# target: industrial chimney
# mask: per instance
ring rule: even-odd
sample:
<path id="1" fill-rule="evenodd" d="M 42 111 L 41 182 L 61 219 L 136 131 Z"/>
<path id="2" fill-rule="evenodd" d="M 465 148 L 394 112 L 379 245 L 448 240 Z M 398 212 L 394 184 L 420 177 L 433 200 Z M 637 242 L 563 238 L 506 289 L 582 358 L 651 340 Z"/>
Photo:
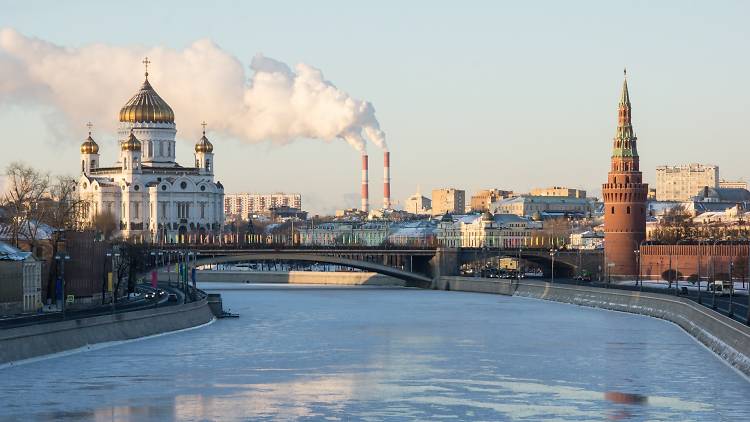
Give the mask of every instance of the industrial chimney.
<path id="1" fill-rule="evenodd" d="M 362 169 L 361 202 L 361 209 L 364 213 L 369 211 L 369 197 L 368 166 L 368 155 L 363 152 L 362 155 Z"/>
<path id="2" fill-rule="evenodd" d="M 383 209 L 391 209 L 390 190 L 390 154 L 387 150 L 384 153 L 384 178 Z"/>

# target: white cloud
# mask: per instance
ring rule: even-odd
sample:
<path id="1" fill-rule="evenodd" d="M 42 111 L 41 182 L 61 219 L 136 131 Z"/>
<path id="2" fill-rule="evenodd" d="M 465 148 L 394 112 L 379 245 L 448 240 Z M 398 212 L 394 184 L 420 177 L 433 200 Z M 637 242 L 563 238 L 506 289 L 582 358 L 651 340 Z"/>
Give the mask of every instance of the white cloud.
<path id="1" fill-rule="evenodd" d="M 173 108 L 178 129 L 184 133 L 198 132 L 200 121 L 207 121 L 211 130 L 252 143 L 266 141 L 282 144 L 301 139 L 344 140 L 359 150 L 365 150 L 366 139 L 385 149 L 385 135 L 380 129 L 372 104 L 352 97 L 324 79 L 320 70 L 303 63 L 293 67 L 259 54 L 251 60 L 250 72 L 246 72 L 240 61 L 209 40 L 199 40 L 181 51 L 165 48 L 125 47 L 102 44 L 93 44 L 77 48 L 67 48 L 42 40 L 25 36 L 12 29 L 1 29 L 0 37 L 0 103 L 33 103 L 58 110 L 72 128 L 81 127 L 88 121 L 93 121 L 100 130 L 114 132 L 119 109 L 138 89 L 143 68 L 141 61 L 147 55 L 151 61 L 149 79 L 156 90 Z"/>

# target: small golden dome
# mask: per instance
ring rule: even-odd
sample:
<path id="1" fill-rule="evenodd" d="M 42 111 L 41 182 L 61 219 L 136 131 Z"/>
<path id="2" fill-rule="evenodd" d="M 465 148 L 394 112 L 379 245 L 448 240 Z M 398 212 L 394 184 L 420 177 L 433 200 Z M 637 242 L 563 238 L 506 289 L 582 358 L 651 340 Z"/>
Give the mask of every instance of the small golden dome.
<path id="1" fill-rule="evenodd" d="M 131 130 L 129 138 L 121 142 L 121 151 L 141 151 L 141 143 L 135 136 Z"/>
<path id="2" fill-rule="evenodd" d="M 150 84 L 146 75 L 146 79 L 140 89 L 120 110 L 119 119 L 120 122 L 138 123 L 174 123 L 174 113 L 170 106 L 157 94 Z"/>
<path id="3" fill-rule="evenodd" d="M 200 140 L 196 143 L 195 148 L 195 152 L 198 153 L 212 153 L 213 151 L 213 146 L 211 142 L 206 137 L 204 131 L 204 133 Z"/>
<path id="4" fill-rule="evenodd" d="M 82 154 L 98 154 L 99 148 L 98 144 L 95 142 L 91 136 L 91 134 L 89 131 L 89 135 L 87 138 L 81 145 L 80 150 Z"/>

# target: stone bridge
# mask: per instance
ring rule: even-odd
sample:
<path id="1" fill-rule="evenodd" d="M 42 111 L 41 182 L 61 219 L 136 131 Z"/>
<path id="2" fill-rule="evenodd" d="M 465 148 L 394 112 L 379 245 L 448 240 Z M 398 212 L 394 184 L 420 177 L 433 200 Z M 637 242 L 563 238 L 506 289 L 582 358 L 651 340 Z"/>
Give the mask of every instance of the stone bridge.
<path id="1" fill-rule="evenodd" d="M 253 261 L 324 263 L 345 266 L 378 273 L 404 280 L 408 286 L 428 287 L 433 279 L 440 276 L 458 275 L 461 265 L 481 262 L 493 257 L 517 257 L 536 264 L 542 268 L 546 277 L 550 276 L 552 268 L 552 260 L 547 249 L 514 249 L 463 248 L 457 249 L 441 248 L 417 249 L 349 248 L 308 248 L 256 249 L 208 248 L 197 246 L 190 248 L 170 248 L 157 250 L 167 254 L 181 256 L 191 251 L 190 265 L 205 265 L 223 263 L 235 263 Z M 602 251 L 558 251 L 555 256 L 555 276 L 567 277 L 577 274 L 584 269 L 595 275 L 601 272 Z"/>

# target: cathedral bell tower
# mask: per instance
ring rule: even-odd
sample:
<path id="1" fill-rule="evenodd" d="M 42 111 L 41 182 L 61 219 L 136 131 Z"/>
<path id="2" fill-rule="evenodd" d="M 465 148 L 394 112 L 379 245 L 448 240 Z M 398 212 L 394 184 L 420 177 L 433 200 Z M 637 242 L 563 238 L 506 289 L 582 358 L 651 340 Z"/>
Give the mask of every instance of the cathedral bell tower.
<path id="1" fill-rule="evenodd" d="M 608 181 L 602 187 L 604 206 L 605 253 L 604 262 L 608 274 L 621 278 L 635 277 L 639 272 L 635 250 L 640 249 L 641 243 L 645 240 L 646 218 L 646 205 L 648 186 L 642 182 L 642 174 L 639 169 L 639 158 L 637 150 L 636 137 L 632 126 L 630 102 L 626 75 L 625 74 L 618 110 L 618 125 L 614 139 L 611 160 L 611 168 L 608 174 Z"/>
<path id="2" fill-rule="evenodd" d="M 141 167 L 141 162 L 142 144 L 135 136 L 131 130 L 129 137 L 120 143 L 122 168 L 124 173 L 140 173 Z"/>
<path id="3" fill-rule="evenodd" d="M 213 146 L 206 136 L 206 123 L 202 122 L 203 130 L 203 135 L 195 146 L 195 167 L 198 168 L 201 174 L 212 175 L 214 162 L 213 157 Z"/>
<path id="4" fill-rule="evenodd" d="M 81 145 L 80 149 L 81 157 L 81 172 L 86 175 L 90 175 L 91 169 L 98 168 L 100 159 L 99 154 L 99 146 L 93 139 L 91 135 L 91 130 L 92 124 L 88 122 L 87 126 L 89 130 L 88 136 Z"/>

